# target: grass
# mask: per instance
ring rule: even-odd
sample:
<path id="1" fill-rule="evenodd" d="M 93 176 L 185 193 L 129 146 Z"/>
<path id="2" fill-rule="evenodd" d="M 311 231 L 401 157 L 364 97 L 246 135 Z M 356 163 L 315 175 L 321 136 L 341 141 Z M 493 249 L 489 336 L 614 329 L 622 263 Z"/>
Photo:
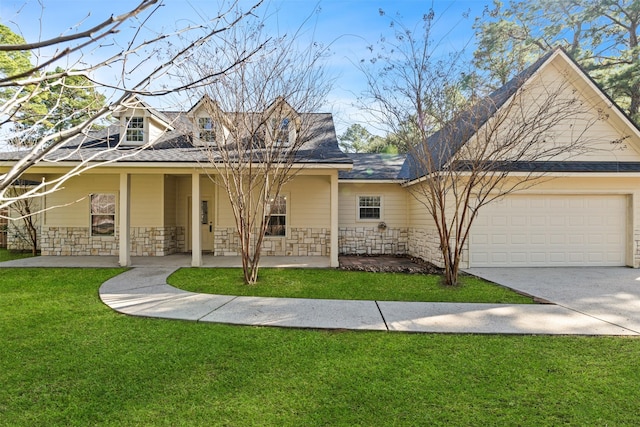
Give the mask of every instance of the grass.
<path id="1" fill-rule="evenodd" d="M 0 279 L 0 426 L 73 426 L 96 425 L 131 426 L 164 426 L 231 425 L 235 426 L 528 425 L 639 425 L 640 417 L 636 404 L 640 400 L 639 339 L 606 337 L 505 336 L 326 331 L 247 327 L 128 317 L 115 313 L 98 300 L 98 286 L 121 269 L 1 269 Z"/>
<path id="2" fill-rule="evenodd" d="M 169 283 L 179 288 L 195 292 L 227 295 L 341 299 L 390 301 L 472 302 L 483 303 L 532 303 L 532 299 L 516 293 L 508 289 L 472 276 L 465 276 L 461 278 L 462 285 L 454 288 L 442 286 L 440 275 L 411 275 L 399 273 L 377 273 L 320 269 L 261 269 L 258 285 L 248 286 L 243 283 L 242 270 L 230 268 L 220 269 L 198 269 L 190 268 L 179 270 L 169 277 Z"/>
<path id="3" fill-rule="evenodd" d="M 0 249 L 0 262 L 6 261 L 31 257 L 34 256 L 29 252 L 19 252 L 9 251 L 6 249 Z"/>

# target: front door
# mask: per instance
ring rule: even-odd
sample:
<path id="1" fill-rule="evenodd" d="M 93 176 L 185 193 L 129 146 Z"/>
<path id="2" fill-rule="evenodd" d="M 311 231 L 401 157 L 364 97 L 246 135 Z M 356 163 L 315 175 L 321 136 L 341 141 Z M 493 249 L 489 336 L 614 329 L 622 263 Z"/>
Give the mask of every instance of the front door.
<path id="1" fill-rule="evenodd" d="M 213 252 L 213 208 L 211 198 L 202 198 L 200 204 L 200 213 L 199 217 L 200 219 L 199 224 L 201 235 L 201 246 L 203 252 Z M 191 220 L 191 199 L 189 196 L 188 205 L 188 218 L 189 220 L 188 235 L 189 248 L 191 251 L 192 245 L 190 236 L 192 227 Z"/>

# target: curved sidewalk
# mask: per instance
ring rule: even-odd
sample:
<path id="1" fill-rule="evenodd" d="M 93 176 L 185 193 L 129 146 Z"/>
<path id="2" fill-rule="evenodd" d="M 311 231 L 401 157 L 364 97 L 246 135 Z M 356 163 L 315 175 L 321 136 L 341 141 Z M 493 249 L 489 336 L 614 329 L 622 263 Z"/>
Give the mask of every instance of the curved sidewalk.
<path id="1" fill-rule="evenodd" d="M 451 333 L 595 335 L 640 335 L 633 331 L 558 305 L 443 303 L 375 301 L 336 300 L 283 298 L 245 297 L 192 293 L 167 285 L 166 278 L 178 268 L 176 266 L 162 267 L 136 267 L 105 282 L 100 288 L 100 297 L 105 304 L 121 313 L 137 316 L 244 325 L 323 329 L 336 329 Z"/>

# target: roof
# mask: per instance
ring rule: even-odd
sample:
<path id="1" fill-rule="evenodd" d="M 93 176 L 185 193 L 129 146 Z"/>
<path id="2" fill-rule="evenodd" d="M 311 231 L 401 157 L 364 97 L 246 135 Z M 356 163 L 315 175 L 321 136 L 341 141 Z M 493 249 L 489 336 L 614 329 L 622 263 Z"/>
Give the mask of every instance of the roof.
<path id="1" fill-rule="evenodd" d="M 613 173 L 640 172 L 640 162 L 595 161 L 536 161 L 528 162 L 522 161 L 520 162 L 505 162 L 492 164 L 491 166 L 495 166 L 495 170 L 511 172 L 539 172 L 544 173 L 548 172 L 565 173 L 585 172 L 598 173 Z M 468 165 L 463 162 L 455 162 L 454 164 L 457 170 L 463 170 L 468 169 Z"/>
<path id="2" fill-rule="evenodd" d="M 189 123 L 185 113 L 177 112 L 164 112 L 163 115 L 174 125 L 174 130 L 169 130 L 149 147 L 139 151 L 137 147 L 123 146 L 117 147 L 120 136 L 120 125 L 113 125 L 82 137 L 75 138 L 46 156 L 45 160 L 81 161 L 90 158 L 94 162 L 115 161 L 120 163 L 135 162 L 158 162 L 181 163 L 208 162 L 209 159 L 204 149 L 193 145 L 191 135 L 181 129 L 189 129 L 191 126 L 183 126 Z M 297 152 L 295 162 L 303 164 L 340 164 L 351 165 L 351 159 L 339 149 L 332 116 L 330 113 L 310 113 L 301 115 L 302 120 L 308 121 L 310 128 L 310 137 Z M 0 160 L 18 160 L 25 155 L 24 151 L 0 153 Z"/>
<path id="3" fill-rule="evenodd" d="M 380 154 L 358 153 L 351 153 L 347 154 L 353 162 L 353 169 L 349 171 L 339 171 L 339 179 L 346 180 L 398 180 L 400 171 L 405 160 L 407 154 Z"/>
<path id="4" fill-rule="evenodd" d="M 544 55 L 501 87 L 479 101 L 471 108 L 463 112 L 428 138 L 425 144 L 420 144 L 417 151 L 429 150 L 431 157 L 434 161 L 433 170 L 426 172 L 430 173 L 441 169 L 470 138 L 475 134 L 476 130 L 483 126 L 532 75 L 551 57 L 555 50 Z M 426 174 L 423 170 L 422 162 L 416 160 L 415 156 L 420 153 L 410 153 L 407 158 L 400 172 L 400 177 L 409 180 L 414 180 Z"/>

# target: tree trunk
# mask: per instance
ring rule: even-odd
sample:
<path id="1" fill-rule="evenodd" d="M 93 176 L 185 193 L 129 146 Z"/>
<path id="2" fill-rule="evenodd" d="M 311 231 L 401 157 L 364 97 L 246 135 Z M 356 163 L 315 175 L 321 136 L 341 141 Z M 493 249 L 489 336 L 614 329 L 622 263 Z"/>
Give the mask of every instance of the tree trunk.
<path id="1" fill-rule="evenodd" d="M 451 248 L 447 245 L 448 246 L 443 246 L 441 251 L 443 256 L 444 266 L 444 286 L 458 286 L 458 281 L 459 263 L 455 255 L 452 260 L 451 253 Z"/>

